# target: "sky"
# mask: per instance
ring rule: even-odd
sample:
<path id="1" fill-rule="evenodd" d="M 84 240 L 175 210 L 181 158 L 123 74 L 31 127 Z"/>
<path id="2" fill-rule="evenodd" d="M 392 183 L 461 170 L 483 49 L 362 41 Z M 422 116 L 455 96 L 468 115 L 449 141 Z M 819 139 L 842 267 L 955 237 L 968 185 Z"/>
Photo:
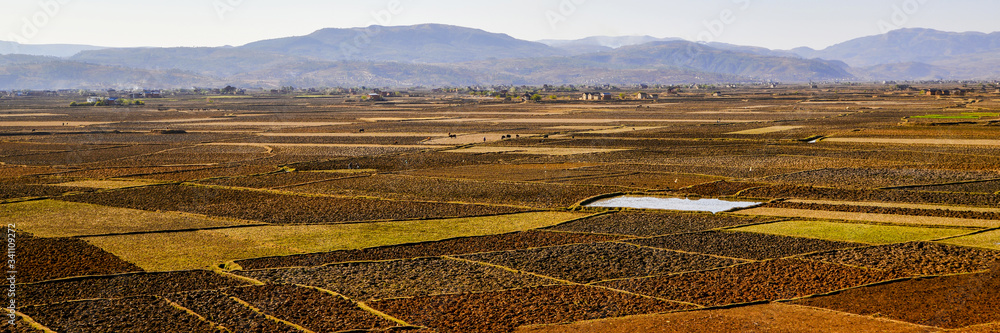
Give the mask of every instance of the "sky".
<path id="1" fill-rule="evenodd" d="M 545 39 L 577 39 L 592 36 L 650 35 L 656 37 L 672 37 L 783 49 L 805 46 L 819 49 L 855 38 L 879 34 L 895 28 L 926 28 L 959 32 L 970 31 L 989 32 L 1000 31 L 1000 22 L 995 16 L 1000 10 L 1000 1 L 994 0 L 618 0 L 517 0 L 501 1 L 455 0 L 177 0 L 167 1 L 105 0 L 5 0 L 4 8 L 0 13 L 0 40 L 34 44 L 83 44 L 114 47 L 152 46 L 156 47 L 241 45 L 258 40 L 303 35 L 324 28 L 364 27 L 374 24 L 395 26 L 434 23 L 471 27 L 533 41 Z"/>

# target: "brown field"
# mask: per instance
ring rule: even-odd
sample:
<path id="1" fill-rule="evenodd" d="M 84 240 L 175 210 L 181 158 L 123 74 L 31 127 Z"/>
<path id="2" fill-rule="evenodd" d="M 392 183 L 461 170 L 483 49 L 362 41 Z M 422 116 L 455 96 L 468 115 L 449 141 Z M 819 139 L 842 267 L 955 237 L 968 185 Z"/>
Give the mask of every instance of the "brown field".
<path id="1" fill-rule="evenodd" d="M 171 90 L 167 98 L 146 100 L 147 107 L 68 107 L 76 93 L 52 97 L 0 95 L 0 216 L 14 250 L 19 326 L 0 325 L 0 332 L 188 331 L 277 332 L 727 332 L 873 331 L 896 332 L 995 332 L 998 328 L 995 267 L 1000 259 L 1000 147 L 995 116 L 972 122 L 916 116 L 1000 112 L 1000 98 L 972 91 L 965 96 L 929 96 L 878 84 L 808 86 L 783 83 L 778 89 L 755 85 L 657 92 L 660 100 L 577 101 L 580 92 L 542 91 L 543 101 L 525 103 L 467 95 L 463 87 L 444 92 L 410 88 L 413 97 L 391 97 L 385 102 L 361 101 L 358 96 L 299 91 L 286 95 L 252 91 L 239 97 Z M 585 206 L 588 201 L 622 195 L 763 202 L 755 208 L 717 214 Z M 948 88 L 947 83 L 912 83 L 916 89 Z"/>
<path id="2" fill-rule="evenodd" d="M 734 132 L 727 133 L 725 134 L 738 135 L 748 135 L 765 134 L 786 131 L 802 128 L 802 126 L 773 126 L 771 127 L 767 127 Z"/>
<path id="3" fill-rule="evenodd" d="M 516 332 L 523 333 L 576 333 L 597 332 L 620 333 L 643 332 L 684 333 L 691 332 L 804 332 L 814 330 L 818 327 L 823 327 L 823 331 L 834 333 L 850 333 L 866 331 L 874 331 L 888 333 L 924 333 L 937 331 L 929 327 L 910 324 L 884 319 L 850 314 L 822 309 L 778 303 L 725 309 L 696 311 L 665 314 L 640 315 L 616 318 L 582 321 L 574 323 L 527 326 L 520 327 Z"/>
<path id="4" fill-rule="evenodd" d="M 950 139 L 920 139 L 916 138 L 912 139 L 880 138 L 828 138 L 821 141 L 825 142 L 848 143 L 886 144 L 907 145 L 957 145 L 980 146 L 1000 146 L 1000 140 L 972 140 Z"/>
<path id="5" fill-rule="evenodd" d="M 879 214 L 815 210 L 780 208 L 768 208 L 753 208 L 736 212 L 745 215 L 802 218 L 859 221 L 864 221 L 885 223 L 923 225 L 948 226 L 976 227 L 991 228 L 1000 227 L 1000 221 L 996 220 L 967 219 L 961 218 L 937 217 Z"/>

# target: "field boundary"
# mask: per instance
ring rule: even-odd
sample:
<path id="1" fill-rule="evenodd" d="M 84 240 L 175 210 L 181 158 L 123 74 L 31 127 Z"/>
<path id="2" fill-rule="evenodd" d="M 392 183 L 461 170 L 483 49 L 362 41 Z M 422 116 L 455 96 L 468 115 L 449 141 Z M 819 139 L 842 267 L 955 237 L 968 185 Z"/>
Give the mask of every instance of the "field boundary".
<path id="1" fill-rule="evenodd" d="M 913 188 L 936 186 L 959 185 L 981 183 L 983 182 L 1000 181 L 1000 178 L 992 178 L 994 179 L 975 180 L 952 182 L 946 183 L 928 184 L 918 185 L 920 184 L 911 185 L 895 186 L 876 188 L 882 190 L 905 190 Z M 929 192 L 952 193 L 945 191 L 931 191 Z M 958 192 L 961 193 L 987 193 L 985 192 Z"/>
<path id="2" fill-rule="evenodd" d="M 20 317 L 24 324 L 26 324 L 30 327 L 37 329 L 45 333 L 57 333 L 56 331 L 52 330 L 38 322 L 26 314 L 19 311 L 15 314 Z"/>
<path id="3" fill-rule="evenodd" d="M 214 322 L 209 320 L 205 317 L 198 313 L 175 302 L 165 297 L 159 296 L 153 296 L 164 301 L 171 307 L 195 317 L 200 321 L 204 322 L 213 326 L 218 330 L 233 333 L 236 333 L 219 323 Z"/>

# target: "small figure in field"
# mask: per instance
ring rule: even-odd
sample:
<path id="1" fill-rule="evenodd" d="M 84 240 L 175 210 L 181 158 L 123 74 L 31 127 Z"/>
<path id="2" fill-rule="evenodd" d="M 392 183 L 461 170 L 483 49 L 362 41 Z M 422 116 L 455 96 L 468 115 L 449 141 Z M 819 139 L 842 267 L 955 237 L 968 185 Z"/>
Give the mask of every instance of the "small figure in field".
<path id="1" fill-rule="evenodd" d="M 359 130 L 360 133 L 364 133 L 365 131 L 363 128 Z"/>
<path id="2" fill-rule="evenodd" d="M 485 136 L 483 139 L 483 142 L 486 142 L 487 140 L 487 139 Z"/>

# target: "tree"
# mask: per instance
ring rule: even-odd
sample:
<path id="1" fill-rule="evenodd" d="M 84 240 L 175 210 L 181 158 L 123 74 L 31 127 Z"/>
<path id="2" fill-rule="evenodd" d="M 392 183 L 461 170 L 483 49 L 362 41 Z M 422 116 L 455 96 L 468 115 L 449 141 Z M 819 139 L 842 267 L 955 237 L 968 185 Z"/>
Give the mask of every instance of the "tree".
<path id="1" fill-rule="evenodd" d="M 232 86 L 228 85 L 226 87 L 222 89 L 222 93 L 225 94 L 230 95 L 235 94 L 235 93 L 237 90 L 238 89 Z"/>
<path id="2" fill-rule="evenodd" d="M 534 101 L 538 101 L 542 100 L 542 96 L 538 94 L 535 94 L 531 96 L 531 100 Z"/>

